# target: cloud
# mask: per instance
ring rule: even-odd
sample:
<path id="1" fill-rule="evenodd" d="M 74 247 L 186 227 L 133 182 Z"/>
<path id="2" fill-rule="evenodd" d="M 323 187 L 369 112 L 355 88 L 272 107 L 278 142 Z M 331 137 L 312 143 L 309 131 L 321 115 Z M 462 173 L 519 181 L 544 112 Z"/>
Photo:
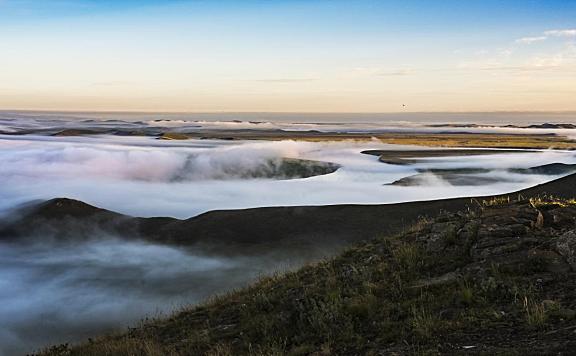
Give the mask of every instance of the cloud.
<path id="1" fill-rule="evenodd" d="M 406 76 L 414 74 L 414 71 L 410 69 L 397 69 L 399 70 L 386 71 L 382 71 L 374 75 L 379 76 Z"/>
<path id="2" fill-rule="evenodd" d="M 318 80 L 319 79 L 313 78 L 272 78 L 270 79 L 259 79 L 255 81 L 257 82 L 270 83 L 281 83 L 279 84 L 286 83 L 295 83 L 310 82 Z"/>
<path id="3" fill-rule="evenodd" d="M 344 76 L 355 78 L 363 78 L 386 77 L 399 77 L 412 75 L 416 72 L 410 68 L 394 68 L 372 67 L 356 67 L 350 69 L 343 73 Z"/>
<path id="4" fill-rule="evenodd" d="M 561 48 L 557 48 L 555 52 L 541 53 L 537 55 L 533 55 L 520 61 L 516 59 L 500 55 L 489 58 L 461 63 L 459 68 L 464 69 L 471 69 L 485 71 L 505 71 L 513 73 L 523 74 L 531 72 L 554 72 L 571 73 L 576 71 L 576 46 L 572 43 L 564 43 Z"/>
<path id="5" fill-rule="evenodd" d="M 526 37 L 518 39 L 515 41 L 516 43 L 525 44 L 531 44 L 537 42 L 543 41 L 547 39 L 549 37 L 545 36 L 538 36 L 534 37 Z"/>
<path id="6" fill-rule="evenodd" d="M 537 42 L 541 42 L 547 40 L 551 37 L 553 37 L 576 38 L 576 29 L 562 29 L 558 30 L 551 30 L 545 31 L 542 35 L 538 36 L 518 38 L 515 42 L 521 44 L 531 44 Z"/>
<path id="7" fill-rule="evenodd" d="M 560 30 L 552 30 L 544 32 L 544 35 L 548 36 L 559 37 L 576 37 L 576 29 L 564 29 Z"/>

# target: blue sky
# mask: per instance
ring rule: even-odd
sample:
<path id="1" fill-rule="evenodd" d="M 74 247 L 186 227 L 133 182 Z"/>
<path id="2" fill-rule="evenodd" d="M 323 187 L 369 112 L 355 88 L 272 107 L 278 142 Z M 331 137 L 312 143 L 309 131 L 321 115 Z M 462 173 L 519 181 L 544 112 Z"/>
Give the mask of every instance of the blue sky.
<path id="1" fill-rule="evenodd" d="M 576 78 L 576 1 L 452 1 L 341 1 L 335 0 L 225 1 L 0 0 L 0 104 L 0 108 L 96 110 L 227 111 L 397 111 L 401 102 L 410 102 L 411 111 L 575 110 Z"/>

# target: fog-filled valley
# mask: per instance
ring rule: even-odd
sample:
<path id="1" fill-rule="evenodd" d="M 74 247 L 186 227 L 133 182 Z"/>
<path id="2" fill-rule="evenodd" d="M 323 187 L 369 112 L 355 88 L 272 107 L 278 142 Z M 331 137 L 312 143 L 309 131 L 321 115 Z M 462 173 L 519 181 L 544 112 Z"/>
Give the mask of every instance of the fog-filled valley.
<path id="1" fill-rule="evenodd" d="M 28 224 L 20 219 L 26 207 L 53 198 L 70 198 L 108 210 L 136 217 L 167 217 L 186 219 L 216 210 L 268 207 L 349 204 L 379 204 L 499 194 L 516 191 L 559 178 L 575 170 L 576 156 L 569 150 L 500 150 L 468 152 L 464 155 L 445 153 L 438 155 L 420 153 L 401 162 L 390 162 L 369 150 L 382 150 L 391 158 L 396 152 L 419 151 L 422 147 L 384 144 L 375 139 L 330 141 L 264 140 L 161 140 L 154 136 L 121 136 L 110 134 L 57 136 L 34 133 L 0 135 L 0 200 L 1 224 Z M 260 276 L 290 269 L 335 253 L 346 244 L 328 240 L 311 249 L 307 246 L 276 247 L 260 250 L 209 250 L 217 241 L 204 241 L 204 245 L 163 244 L 161 238 L 152 242 L 143 240 L 137 235 L 116 234 L 80 225 L 76 223 L 67 232 L 67 239 L 59 239 L 59 232 L 45 228 L 43 233 L 15 238 L 4 235 L 0 248 L 0 354 L 9 355 L 33 351 L 49 344 L 79 341 L 102 332 L 133 325 L 143 318 L 159 316 L 246 284 Z"/>
<path id="2" fill-rule="evenodd" d="M 159 317 L 233 288 L 241 287 L 260 276 L 282 271 L 321 257 L 322 253 L 311 253 L 304 257 L 281 253 L 244 256 L 227 256 L 209 255 L 198 249 L 187 249 L 166 246 L 108 236 L 95 236 L 93 241 L 54 243 L 0 244 L 0 355 L 22 354 L 49 344 L 79 340 L 94 336 L 98 333 L 134 325 L 146 317 Z"/>
<path id="3" fill-rule="evenodd" d="M 383 144 L 376 142 L 340 142 L 254 141 L 250 142 L 191 140 L 181 142 L 155 140 L 147 138 L 88 137 L 58 138 L 12 137 L 0 139 L 0 177 L 4 183 L 0 187 L 1 209 L 6 210 L 31 200 L 61 197 L 73 198 L 104 208 L 135 216 L 168 216 L 185 218 L 218 209 L 235 209 L 265 206 L 343 204 L 348 203 L 373 204 L 452 197 L 497 194 L 517 190 L 552 179 L 551 175 L 519 174 L 508 170 L 515 168 L 527 168 L 553 163 L 576 164 L 574 153 L 564 151 L 544 151 L 508 154 L 503 150 L 501 154 L 470 157 L 425 158 L 412 165 L 392 165 L 379 162 L 377 157 L 361 154 L 363 150 L 374 149 L 409 150 L 417 148 Z M 439 176 L 430 176 L 421 185 L 410 187 L 398 187 L 385 185 L 428 168 L 442 169 L 481 168 L 486 170 L 475 175 L 492 179 L 491 184 L 454 186 Z M 281 171 L 276 176 L 257 173 L 264 171 L 270 172 L 270 163 L 284 158 L 328 162 L 341 167 L 332 173 L 300 179 L 287 179 Z"/>

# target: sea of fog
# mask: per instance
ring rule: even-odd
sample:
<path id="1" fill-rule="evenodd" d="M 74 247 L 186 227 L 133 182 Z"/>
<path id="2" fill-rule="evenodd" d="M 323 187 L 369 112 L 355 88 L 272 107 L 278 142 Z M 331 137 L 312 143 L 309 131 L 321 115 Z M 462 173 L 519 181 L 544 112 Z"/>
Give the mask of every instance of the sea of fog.
<path id="1" fill-rule="evenodd" d="M 377 157 L 361 154 L 365 149 L 415 149 L 415 147 L 382 144 L 378 142 L 338 142 L 254 141 L 250 142 L 203 140 L 165 141 L 149 138 L 104 136 L 63 138 L 39 136 L 0 136 L 0 211 L 6 211 L 20 204 L 33 200 L 66 197 L 81 200 L 90 204 L 126 214 L 143 217 L 162 216 L 188 218 L 215 209 L 236 209 L 266 206 L 320 205 L 349 203 L 376 204 L 454 197 L 495 194 L 519 190 L 555 178 L 550 176 L 515 174 L 505 170 L 509 168 L 526 168 L 554 162 L 576 163 L 575 153 L 567 151 L 547 151 L 510 154 L 503 150 L 499 155 L 434 159 L 408 166 L 388 165 L 378 161 Z M 262 179 L 239 179 L 240 172 L 255 169 L 268 160 L 281 157 L 333 162 L 342 166 L 335 173 L 302 179 L 284 180 Z M 439 178 L 420 186 L 406 187 L 385 185 L 401 178 L 417 173 L 417 169 L 434 168 L 463 168 L 468 167 L 494 169 L 483 176 L 500 178 L 498 183 L 478 186 L 453 186 Z"/>
<path id="2" fill-rule="evenodd" d="M 197 140 L 165 141 L 144 137 L 95 136 L 89 137 L 62 137 L 1 135 L 0 140 L 0 212 L 8 215 L 21 204 L 32 200 L 66 197 L 78 199 L 97 206 L 135 216 L 167 216 L 186 218 L 217 209 L 236 209 L 266 206 L 340 204 L 345 203 L 375 204 L 510 192 L 550 180 L 557 177 L 511 173 L 507 168 L 526 168 L 554 162 L 576 163 L 574 152 L 548 151 L 513 154 L 503 151 L 499 155 L 429 159 L 409 166 L 388 165 L 378 161 L 377 157 L 361 154 L 365 149 L 415 149 L 415 147 L 389 146 L 376 142 L 359 142 L 231 141 Z M 215 293 L 246 284 L 259 275 L 299 265 L 304 262 L 277 250 L 273 256 L 226 256 L 208 255 L 199 250 L 177 248 L 121 239 L 116 236 L 96 236 L 91 240 L 75 243 L 40 242 L 14 244 L 0 243 L 0 355 L 22 354 L 52 343 L 77 341 L 104 331 L 133 324 L 142 318 L 169 312 L 183 305 L 197 302 Z M 302 179 L 245 179 L 241 172 L 259 168 L 263 162 L 282 157 L 324 161 L 338 163 L 342 167 L 334 173 Z M 421 186 L 406 187 L 385 185 L 401 178 L 415 174 L 419 168 L 460 168 L 477 167 L 493 169 L 483 176 L 498 178 L 498 182 L 477 186 L 453 186 L 439 178 L 424 179 Z"/>
<path id="3" fill-rule="evenodd" d="M 34 132 L 35 130 L 92 129 L 156 130 L 160 132 L 196 132 L 204 130 L 237 130 L 241 129 L 258 130 L 307 131 L 362 133 L 418 132 L 422 133 L 449 132 L 462 132 L 546 134 L 554 133 L 576 138 L 576 129 L 524 128 L 517 127 L 550 123 L 576 124 L 576 112 L 508 113 L 427 113 L 349 114 L 261 113 L 183 113 L 179 114 L 145 113 L 116 113 L 20 112 L 0 111 L 0 133 Z M 466 125 L 478 125 L 472 129 Z"/>
<path id="4" fill-rule="evenodd" d="M 555 123 L 576 123 L 576 112 L 452 112 L 444 113 L 440 112 L 432 113 L 403 112 L 391 113 L 231 113 L 227 112 L 203 113 L 146 113 L 112 112 L 108 113 L 96 112 L 66 112 L 0 111 L 0 119 L 23 119 L 30 118 L 48 120 L 52 119 L 75 120 L 91 119 L 98 120 L 121 120 L 131 122 L 157 120 L 186 121 L 206 121 L 210 122 L 229 121 L 289 123 L 340 123 L 344 124 L 357 123 L 365 124 L 369 123 L 386 125 L 403 124 L 417 124 L 470 123 L 490 125 L 522 125 L 541 124 L 546 122 Z"/>

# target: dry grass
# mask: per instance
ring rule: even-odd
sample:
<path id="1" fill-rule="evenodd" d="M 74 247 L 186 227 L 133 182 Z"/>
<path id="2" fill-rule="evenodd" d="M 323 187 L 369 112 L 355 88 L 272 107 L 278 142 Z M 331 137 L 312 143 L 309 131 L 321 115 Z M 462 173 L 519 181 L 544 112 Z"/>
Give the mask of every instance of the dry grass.
<path id="1" fill-rule="evenodd" d="M 411 272 L 415 271 L 419 269 L 423 262 L 422 251 L 416 244 L 402 242 L 393 251 L 393 256 L 399 266 L 407 271 Z"/>
<path id="2" fill-rule="evenodd" d="M 422 340 L 428 340 L 432 338 L 434 333 L 438 329 L 439 325 L 439 321 L 432 313 L 422 306 L 413 306 L 411 312 L 411 316 L 410 323 L 413 332 L 416 337 Z"/>
<path id="3" fill-rule="evenodd" d="M 418 220 L 407 228 L 405 230 L 406 233 L 417 233 L 422 231 L 428 227 L 433 220 L 428 217 L 419 217 Z"/>
<path id="4" fill-rule="evenodd" d="M 526 296 L 523 301 L 523 304 L 526 315 L 526 321 L 529 326 L 537 328 L 542 328 L 545 324 L 548 318 L 547 312 L 543 303 L 538 303 Z"/>
<path id="5" fill-rule="evenodd" d="M 484 207 L 488 207 L 499 206 L 510 203 L 511 199 L 510 196 L 506 196 L 502 197 L 495 197 L 491 199 L 483 200 L 481 202 L 481 206 Z"/>
<path id="6" fill-rule="evenodd" d="M 532 198 L 531 197 L 530 202 L 533 206 L 537 208 L 541 207 L 552 206 L 563 207 L 563 208 L 571 206 L 576 206 L 576 199 L 564 199 L 547 195 L 538 197 Z"/>

